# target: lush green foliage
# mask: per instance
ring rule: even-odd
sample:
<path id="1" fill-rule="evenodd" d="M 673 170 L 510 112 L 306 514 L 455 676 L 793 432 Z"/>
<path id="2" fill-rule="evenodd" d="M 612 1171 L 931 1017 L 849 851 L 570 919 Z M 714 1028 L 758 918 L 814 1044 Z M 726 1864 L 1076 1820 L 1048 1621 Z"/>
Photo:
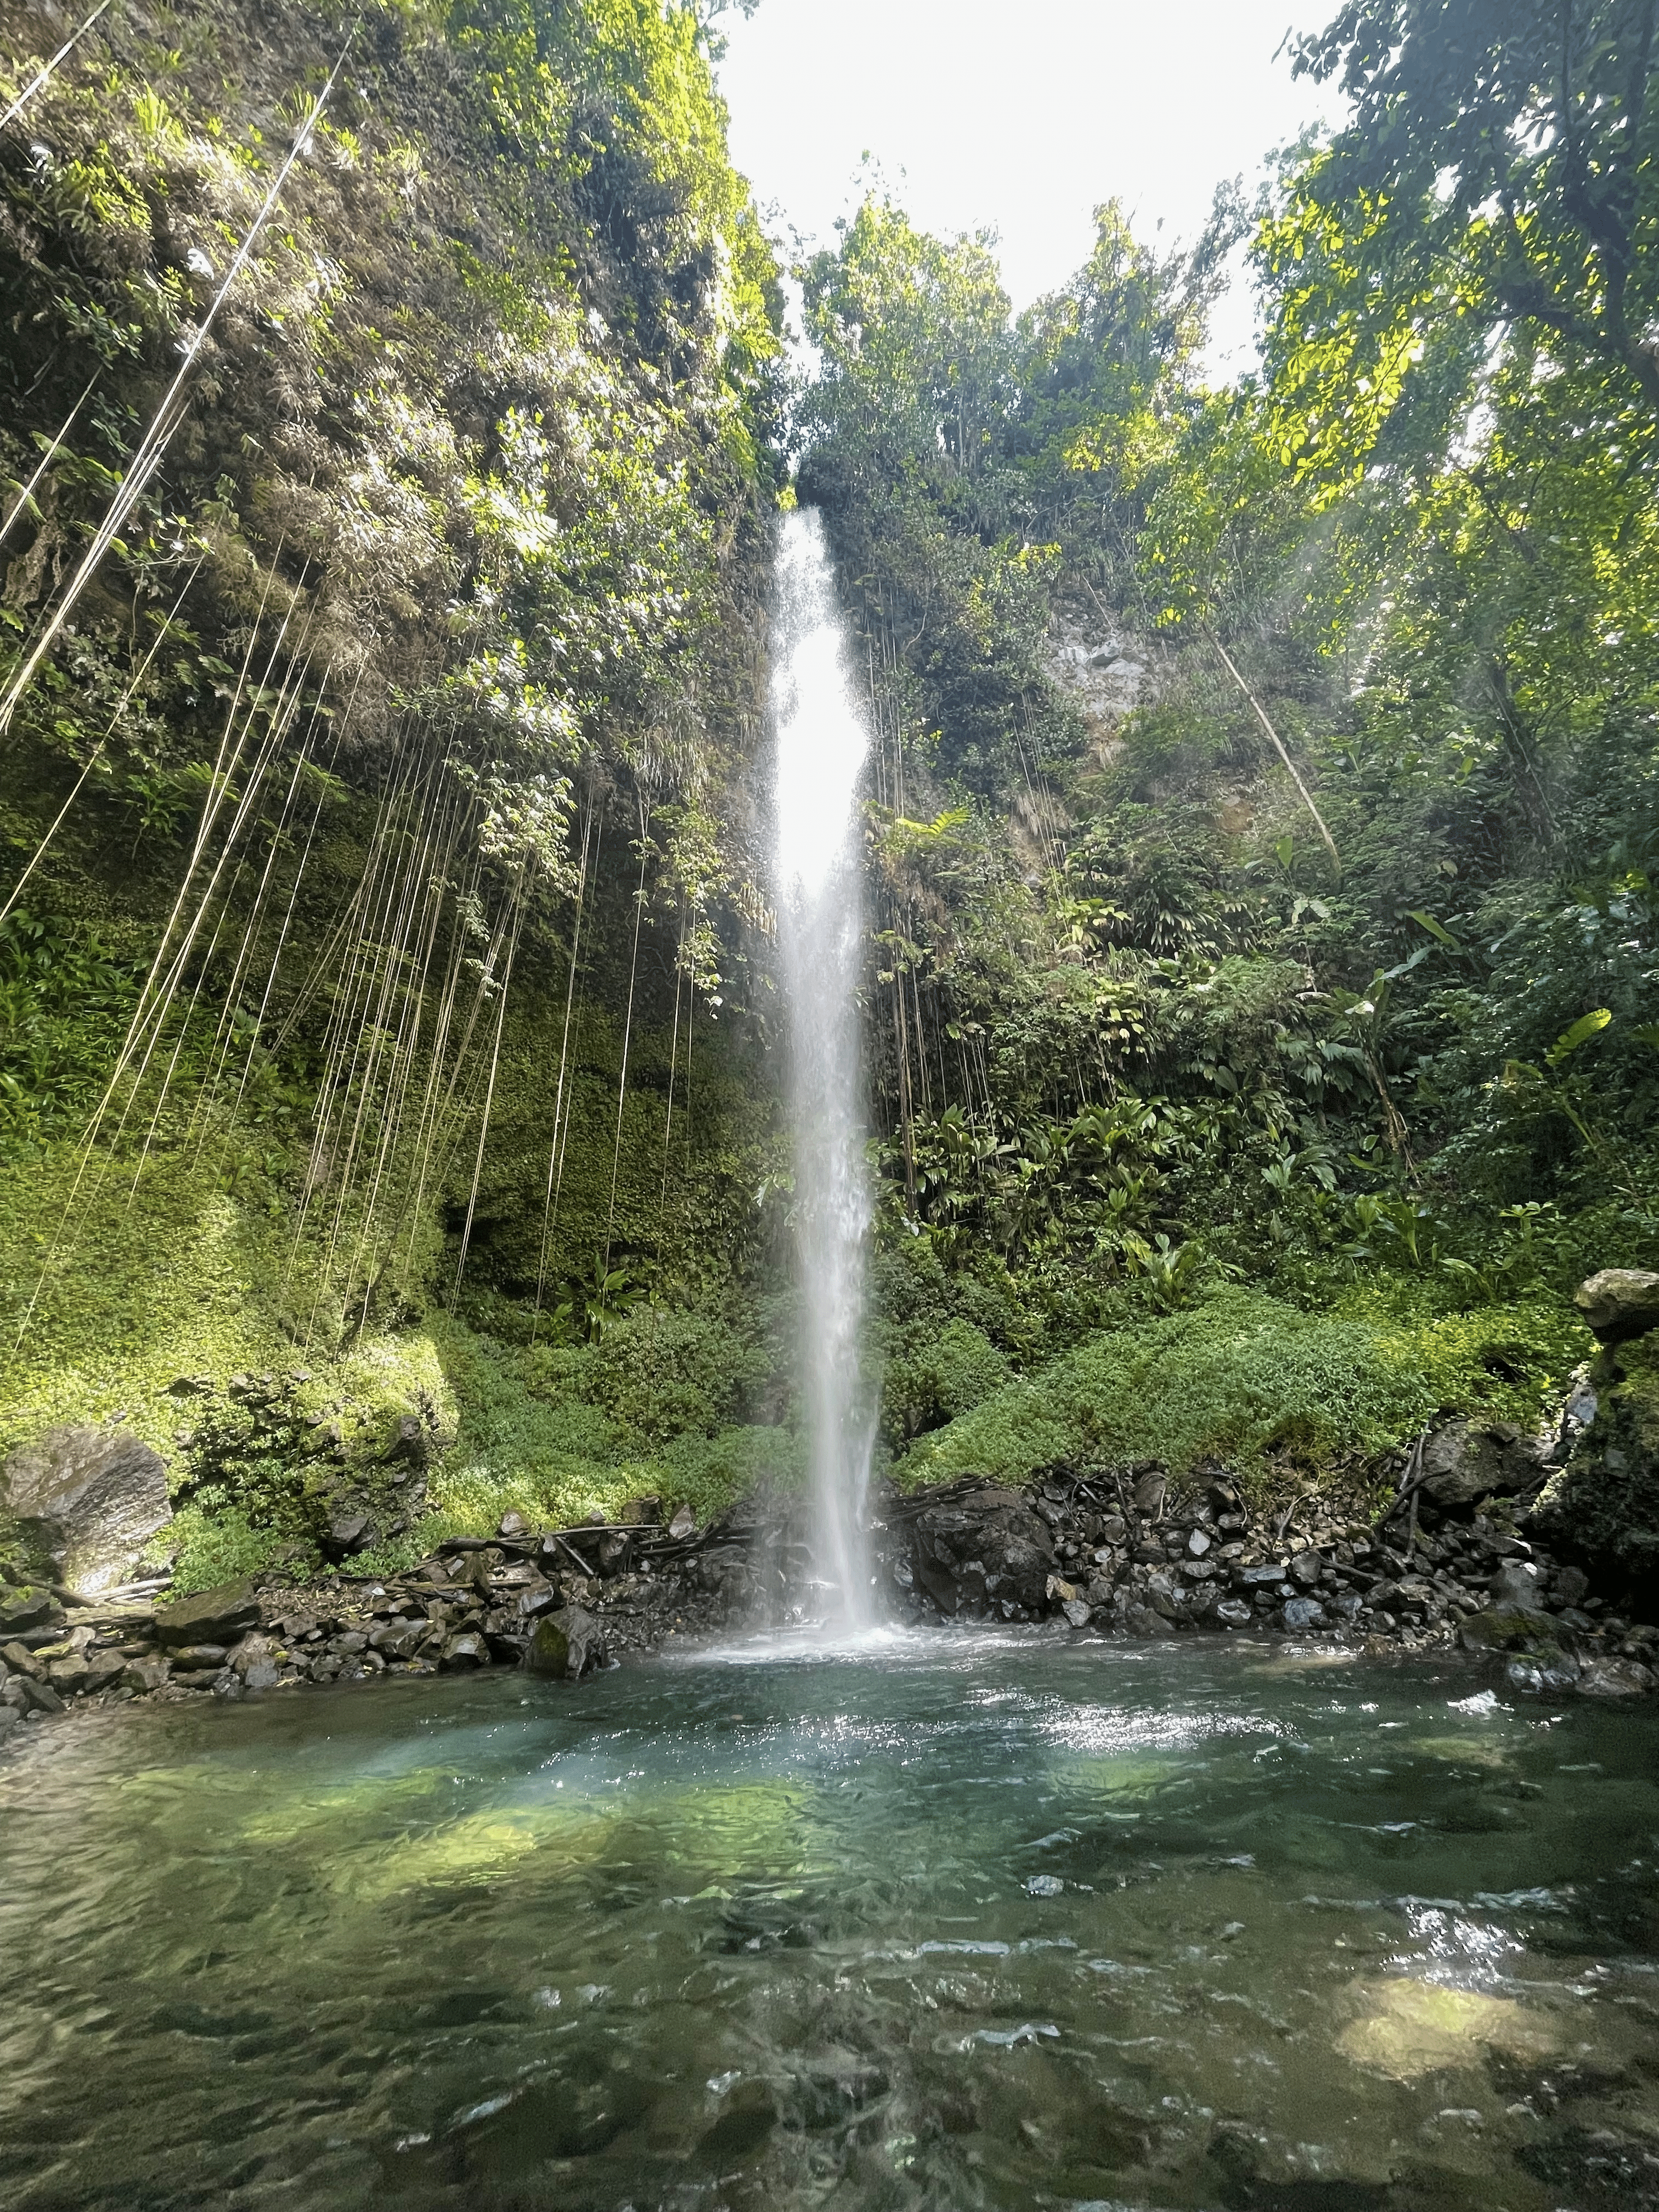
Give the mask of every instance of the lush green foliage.
<path id="1" fill-rule="evenodd" d="M 1584 1346 L 1584 1332 L 1550 1305 L 1498 1306 L 1432 1321 L 1399 1321 L 1355 1299 L 1347 1313 L 1310 1313 L 1236 1287 L 1208 1293 L 1185 1311 L 1093 1336 L 1030 1378 L 1013 1382 L 913 1448 L 898 1467 L 901 1481 L 925 1480 L 974 1469 L 1018 1482 L 1048 1466 L 1109 1468 L 1156 1457 L 1179 1476 L 1211 1460 L 1262 1483 L 1271 1462 L 1328 1472 L 1407 1444 L 1443 1412 L 1463 1410 L 1534 1425 L 1560 1372 Z"/>

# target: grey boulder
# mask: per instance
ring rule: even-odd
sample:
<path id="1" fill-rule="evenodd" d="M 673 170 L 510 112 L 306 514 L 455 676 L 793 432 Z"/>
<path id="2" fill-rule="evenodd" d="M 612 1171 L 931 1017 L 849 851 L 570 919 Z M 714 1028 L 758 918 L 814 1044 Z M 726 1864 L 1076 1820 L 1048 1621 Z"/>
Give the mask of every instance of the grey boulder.
<path id="1" fill-rule="evenodd" d="M 1542 1440 L 1524 1438 L 1519 1430 L 1507 1423 L 1480 1428 L 1467 1421 L 1458 1419 L 1430 1437 L 1423 1455 L 1420 1486 L 1425 1496 L 1444 1510 L 1471 1505 L 1489 1496 L 1516 1494 L 1540 1480 L 1546 1445 Z"/>
<path id="2" fill-rule="evenodd" d="M 259 1626 L 260 1606 L 251 1579 L 245 1578 L 185 1598 L 155 1612 L 157 1638 L 163 1645 L 172 1647 L 235 1644 L 247 1630 Z"/>
<path id="3" fill-rule="evenodd" d="M 95 1594 L 128 1581 L 148 1542 L 172 1518 L 163 1461 L 153 1449 L 128 1431 L 63 1426 L 11 1451 L 0 1472 L 0 1504 L 49 1549 L 63 1580 L 79 1591 Z"/>
<path id="4" fill-rule="evenodd" d="M 1603 1344 L 1622 1342 L 1659 1328 L 1659 1272 L 1608 1267 L 1588 1278 L 1575 1293 L 1575 1302 L 1592 1331 Z"/>

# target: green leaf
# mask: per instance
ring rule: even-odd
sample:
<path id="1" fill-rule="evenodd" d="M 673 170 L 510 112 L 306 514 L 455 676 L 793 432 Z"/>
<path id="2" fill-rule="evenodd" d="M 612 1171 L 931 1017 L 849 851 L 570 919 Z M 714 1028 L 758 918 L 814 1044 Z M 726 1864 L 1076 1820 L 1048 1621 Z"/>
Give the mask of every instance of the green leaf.
<path id="1" fill-rule="evenodd" d="M 1408 910 L 1408 917 L 1427 931 L 1437 941 L 1453 950 L 1461 951 L 1463 948 L 1445 927 L 1424 909 Z"/>
<path id="2" fill-rule="evenodd" d="M 1582 1016 L 1559 1036 L 1546 1055 L 1551 1066 L 1559 1066 L 1584 1042 L 1607 1028 L 1613 1018 L 1611 1010 L 1599 1007 Z"/>

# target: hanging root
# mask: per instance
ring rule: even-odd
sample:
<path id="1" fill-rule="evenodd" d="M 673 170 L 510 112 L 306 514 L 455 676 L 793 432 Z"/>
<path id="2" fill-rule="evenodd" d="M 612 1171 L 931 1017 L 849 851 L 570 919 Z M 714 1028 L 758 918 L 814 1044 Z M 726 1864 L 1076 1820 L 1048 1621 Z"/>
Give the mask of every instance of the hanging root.
<path id="1" fill-rule="evenodd" d="M 311 107 L 201 323 L 185 351 L 183 361 L 132 457 L 109 508 L 47 623 L 0 697 L 0 732 L 8 728 L 16 707 L 52 647 L 58 635 L 123 528 L 128 516 L 161 466 L 170 441 L 186 410 L 188 385 L 198 355 L 225 301 L 246 264 L 331 95 L 352 43 L 354 27 L 323 89 Z"/>

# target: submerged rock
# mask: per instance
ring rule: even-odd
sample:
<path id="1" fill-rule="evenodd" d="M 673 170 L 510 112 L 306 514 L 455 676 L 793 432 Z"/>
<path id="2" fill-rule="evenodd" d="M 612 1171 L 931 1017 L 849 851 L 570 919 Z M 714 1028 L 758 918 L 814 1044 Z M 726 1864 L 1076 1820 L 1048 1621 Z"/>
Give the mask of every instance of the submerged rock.
<path id="1" fill-rule="evenodd" d="M 96 1594 L 127 1581 L 146 1545 L 172 1518 L 163 1461 L 153 1449 L 128 1431 L 64 1426 L 11 1452 L 0 1472 L 0 1504 L 50 1552 L 61 1579 L 76 1589 Z"/>

